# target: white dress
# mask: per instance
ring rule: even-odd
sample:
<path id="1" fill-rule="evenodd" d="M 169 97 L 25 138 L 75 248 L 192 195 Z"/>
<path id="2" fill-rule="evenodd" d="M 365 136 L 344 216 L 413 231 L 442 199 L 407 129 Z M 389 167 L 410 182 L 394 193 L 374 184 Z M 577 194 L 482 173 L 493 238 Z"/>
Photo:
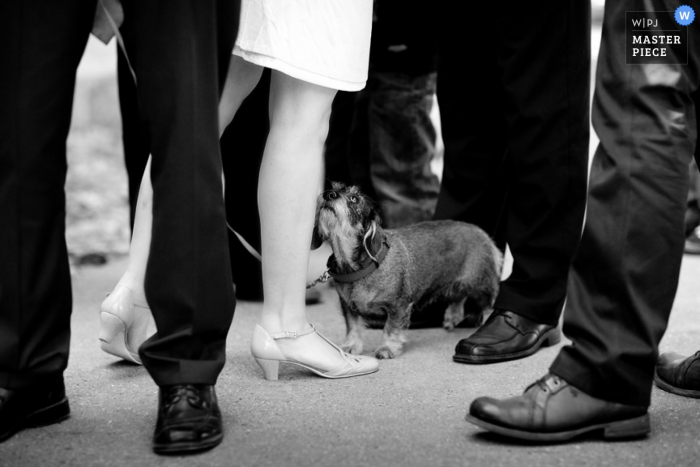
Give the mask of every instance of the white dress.
<path id="1" fill-rule="evenodd" d="M 295 78 L 325 87 L 347 91 L 358 91 L 366 85 L 368 69 L 373 0 L 242 0 L 240 26 L 233 54 L 257 65 L 277 70 Z"/>

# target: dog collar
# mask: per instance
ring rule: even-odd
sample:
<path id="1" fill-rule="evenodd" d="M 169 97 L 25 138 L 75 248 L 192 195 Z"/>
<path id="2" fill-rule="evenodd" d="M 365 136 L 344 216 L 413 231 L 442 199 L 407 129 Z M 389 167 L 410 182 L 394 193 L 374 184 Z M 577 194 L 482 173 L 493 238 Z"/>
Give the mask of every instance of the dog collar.
<path id="1" fill-rule="evenodd" d="M 385 235 L 380 239 L 379 237 L 373 242 L 372 249 L 376 251 L 375 256 L 377 260 L 376 263 L 372 258 L 368 257 L 363 261 L 359 270 L 344 274 L 337 272 L 337 266 L 334 254 L 329 257 L 327 264 L 329 274 L 336 282 L 343 283 L 352 283 L 366 277 L 376 270 L 386 257 L 390 246 Z"/>

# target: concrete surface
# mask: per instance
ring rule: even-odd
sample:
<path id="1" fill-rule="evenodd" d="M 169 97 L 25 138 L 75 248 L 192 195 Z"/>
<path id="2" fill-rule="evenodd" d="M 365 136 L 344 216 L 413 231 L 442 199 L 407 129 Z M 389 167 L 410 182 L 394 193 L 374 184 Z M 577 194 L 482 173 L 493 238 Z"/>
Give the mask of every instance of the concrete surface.
<path id="1" fill-rule="evenodd" d="M 226 438 L 221 446 L 207 453 L 185 457 L 158 457 L 151 452 L 150 442 L 155 421 L 157 390 L 144 368 L 120 362 L 100 350 L 97 338 L 99 330 L 98 306 L 105 293 L 110 290 L 126 266 L 123 259 L 101 267 L 74 269 L 74 305 L 71 359 L 65 378 L 72 411 L 71 419 L 56 425 L 23 431 L 0 446 L 0 466 L 162 466 L 424 466 L 668 466 L 697 466 L 700 453 L 700 400 L 682 398 L 654 389 L 651 413 L 654 432 L 644 441 L 606 443 L 590 438 L 574 444 L 536 446 L 506 443 L 463 421 L 470 400 L 481 395 L 508 396 L 520 393 L 524 387 L 545 373 L 559 346 L 544 350 L 529 359 L 486 366 L 463 365 L 451 362 L 453 346 L 473 330 L 446 331 L 439 329 L 410 331 L 406 354 L 396 360 L 382 362 L 378 374 L 344 380 L 326 380 L 294 368 L 284 369 L 278 382 L 266 381 L 248 351 L 249 338 L 260 310 L 260 303 L 240 302 L 228 337 L 228 362 L 219 380 L 218 394 L 225 421 Z M 700 290 L 697 286 L 700 275 L 700 257 L 685 257 L 679 295 L 661 349 L 690 353 L 700 349 Z M 309 307 L 310 318 L 329 338 L 340 342 L 345 331 L 333 290 L 323 287 L 324 303 Z M 378 346 L 382 331 L 368 331 L 368 350 Z"/>

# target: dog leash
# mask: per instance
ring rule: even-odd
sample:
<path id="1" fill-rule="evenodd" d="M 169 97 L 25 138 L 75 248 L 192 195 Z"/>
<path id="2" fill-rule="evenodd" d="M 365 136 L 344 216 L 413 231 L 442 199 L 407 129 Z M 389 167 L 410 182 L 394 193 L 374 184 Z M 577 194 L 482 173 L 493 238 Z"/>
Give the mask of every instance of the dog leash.
<path id="1" fill-rule="evenodd" d="M 230 231 L 235 235 L 246 250 L 260 262 L 262 262 L 262 258 L 260 253 L 251 245 L 246 241 L 244 237 L 234 230 L 227 221 L 227 226 Z M 306 284 L 306 289 L 309 289 L 315 286 L 319 283 L 324 283 L 328 281 L 331 276 L 329 267 L 328 267 L 318 278 Z"/>

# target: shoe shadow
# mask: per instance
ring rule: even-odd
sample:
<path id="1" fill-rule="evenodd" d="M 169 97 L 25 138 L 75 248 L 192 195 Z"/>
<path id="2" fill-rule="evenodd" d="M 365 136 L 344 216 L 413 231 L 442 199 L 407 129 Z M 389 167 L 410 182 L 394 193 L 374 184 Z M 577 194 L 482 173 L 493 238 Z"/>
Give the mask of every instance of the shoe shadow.
<path id="1" fill-rule="evenodd" d="M 144 366 L 123 360 L 120 360 L 109 363 L 104 367 L 108 374 L 108 378 L 113 380 L 132 379 L 135 377 L 147 377 L 148 373 Z"/>
<path id="2" fill-rule="evenodd" d="M 542 447 L 555 446 L 572 443 L 583 444 L 601 442 L 612 443 L 636 442 L 640 439 L 602 439 L 603 429 L 588 432 L 569 439 L 556 441 L 534 440 L 528 440 L 513 438 L 489 431 L 475 433 L 466 435 L 474 442 L 485 444 L 497 445 L 513 447 Z"/>
<path id="3" fill-rule="evenodd" d="M 141 368 L 144 366 L 135 363 L 124 360 L 120 360 L 109 363 L 106 368 Z"/>
<path id="4" fill-rule="evenodd" d="M 535 441 L 512 438 L 491 432 L 479 432 L 466 436 L 469 438 L 478 443 L 495 445 L 510 446 L 532 447 L 533 446 L 543 446 L 541 447 L 560 445 L 562 442 Z"/>

